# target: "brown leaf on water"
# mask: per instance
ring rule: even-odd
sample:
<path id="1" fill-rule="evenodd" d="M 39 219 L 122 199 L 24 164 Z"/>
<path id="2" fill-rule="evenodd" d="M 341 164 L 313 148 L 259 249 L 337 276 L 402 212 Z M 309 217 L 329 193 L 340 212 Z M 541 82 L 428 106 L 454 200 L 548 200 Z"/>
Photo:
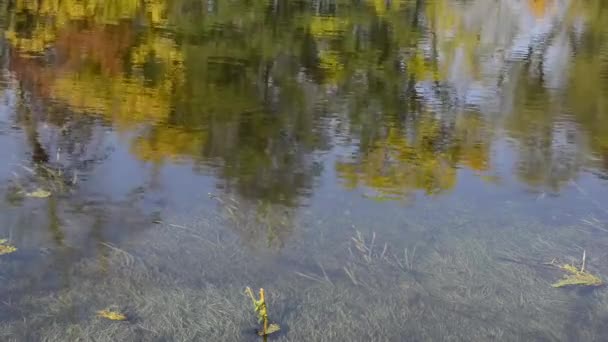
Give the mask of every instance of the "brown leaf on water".
<path id="1" fill-rule="evenodd" d="M 0 255 L 9 254 L 14 252 L 18 249 L 16 247 L 8 243 L 6 239 L 0 239 Z"/>

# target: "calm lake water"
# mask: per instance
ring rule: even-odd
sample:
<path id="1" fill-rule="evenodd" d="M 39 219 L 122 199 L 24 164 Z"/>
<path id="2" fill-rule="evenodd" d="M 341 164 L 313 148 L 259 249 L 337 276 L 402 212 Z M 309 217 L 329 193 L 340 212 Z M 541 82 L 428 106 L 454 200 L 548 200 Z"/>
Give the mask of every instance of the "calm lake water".
<path id="1" fill-rule="evenodd" d="M 243 293 L 246 286 L 265 289 L 270 321 L 282 327 L 269 341 L 605 341 L 608 330 L 608 289 L 604 287 L 552 287 L 568 274 L 558 266 L 572 264 L 608 282 L 608 3 L 601 0 L 385 0 L 173 0 L 63 0 L 0 0 L 0 159 L 0 237 L 18 250 L 0 256 L 0 341 L 256 341 L 258 324 L 251 300 Z M 127 321 L 109 321 L 96 313 L 105 308 L 125 313 Z"/>

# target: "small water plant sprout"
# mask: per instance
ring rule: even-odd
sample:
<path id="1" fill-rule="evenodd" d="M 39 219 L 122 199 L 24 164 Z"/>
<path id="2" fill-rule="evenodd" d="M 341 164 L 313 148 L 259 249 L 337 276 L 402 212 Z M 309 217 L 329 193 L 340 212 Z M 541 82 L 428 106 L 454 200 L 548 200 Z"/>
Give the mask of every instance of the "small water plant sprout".
<path id="1" fill-rule="evenodd" d="M 585 270 L 586 253 L 587 252 L 583 251 L 583 256 L 582 260 L 581 267 L 579 268 L 572 264 L 561 264 L 557 263 L 555 259 L 551 261 L 550 265 L 555 266 L 560 269 L 566 273 L 562 279 L 552 285 L 553 287 L 558 288 L 569 286 L 582 286 L 595 287 L 603 285 L 603 281 L 597 276 L 592 274 Z"/>
<path id="2" fill-rule="evenodd" d="M 265 300 L 265 293 L 263 288 L 260 288 L 259 293 L 259 299 L 256 299 L 252 289 L 248 286 L 245 291 L 245 292 L 251 299 L 253 303 L 255 312 L 256 312 L 258 319 L 258 323 L 262 325 L 262 329 L 257 332 L 259 336 L 266 336 L 280 330 L 280 326 L 277 324 L 269 324 L 268 313 L 267 306 Z"/>

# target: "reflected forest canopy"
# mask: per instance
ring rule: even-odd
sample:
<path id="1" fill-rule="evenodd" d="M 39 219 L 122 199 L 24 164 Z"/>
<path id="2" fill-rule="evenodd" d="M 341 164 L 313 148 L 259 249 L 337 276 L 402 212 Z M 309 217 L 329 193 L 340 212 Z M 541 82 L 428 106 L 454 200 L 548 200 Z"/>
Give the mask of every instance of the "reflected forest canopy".
<path id="1" fill-rule="evenodd" d="M 485 181 L 500 182 L 500 172 L 493 167 L 493 152 L 516 145 L 515 168 L 519 180 L 533 189 L 555 191 L 589 167 L 603 178 L 608 164 L 608 118 L 603 99 L 608 97 L 608 60 L 602 51 L 608 51 L 608 4 L 600 0 L 578 1 L 552 0 L 503 1 L 497 6 L 484 1 L 236 1 L 153 0 L 69 1 L 3 1 L 3 26 L 2 59 L 9 72 L 3 75 L 3 87 L 19 94 L 16 100 L 29 109 L 16 120 L 27 134 L 35 161 L 45 161 L 53 151 L 38 139 L 36 131 L 41 124 L 54 126 L 56 134 L 85 144 L 82 155 L 103 155 L 95 127 L 111 126 L 128 145 L 132 156 L 157 168 L 169 163 L 191 164 L 196 171 L 215 175 L 223 188 L 232 189 L 244 197 L 295 206 L 314 189 L 315 179 L 324 173 L 335 172 L 343 187 L 363 190 L 366 196 L 381 199 L 404 199 L 417 192 L 436 195 L 451 190 L 458 182 L 459 170 L 469 170 Z M 499 20 L 510 10 L 509 20 Z"/>

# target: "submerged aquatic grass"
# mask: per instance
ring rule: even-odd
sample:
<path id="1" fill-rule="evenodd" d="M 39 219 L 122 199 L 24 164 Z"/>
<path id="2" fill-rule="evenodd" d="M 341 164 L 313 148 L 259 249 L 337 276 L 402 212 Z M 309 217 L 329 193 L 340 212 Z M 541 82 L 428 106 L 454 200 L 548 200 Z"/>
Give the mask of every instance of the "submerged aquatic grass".
<path id="1" fill-rule="evenodd" d="M 599 334 L 602 314 L 607 313 L 608 294 L 597 290 L 595 300 L 587 306 L 589 330 L 581 331 L 568 324 L 578 307 L 577 294 L 555 290 L 548 286 L 549 268 L 502 262 L 496 258 L 498 249 L 520 259 L 534 255 L 552 255 L 565 250 L 572 241 L 563 237 L 566 230 L 535 245 L 534 224 L 515 223 L 511 230 L 499 233 L 492 232 L 492 238 L 502 243 L 496 246 L 477 226 L 487 226 L 487 222 L 481 219 L 468 227 L 474 236 L 466 232 L 457 236 L 438 231 L 433 239 L 419 238 L 412 242 L 391 238 L 387 231 L 358 235 L 353 241 L 348 230 L 337 240 L 319 240 L 307 246 L 306 251 L 282 255 L 284 264 L 273 263 L 273 254 L 251 252 L 241 246 L 237 236 L 225 234 L 201 248 L 201 241 L 192 237 L 193 232 L 205 237 L 216 236 L 218 222 L 170 221 L 190 228 L 186 231 L 169 224 L 157 224 L 136 239 L 104 246 L 103 266 L 94 258 L 85 258 L 62 271 L 65 279 L 80 279 L 64 288 L 21 297 L 14 295 L 11 310 L 44 310 L 43 315 L 28 316 L 28 322 L 4 320 L 0 326 L 0 339 L 9 341 L 44 340 L 51 342 L 95 339 L 100 342 L 119 341 L 190 341 L 211 340 L 254 341 L 261 338 L 251 332 L 251 306 L 243 304 L 243 284 L 264 282 L 272 297 L 265 293 L 266 313 L 281 322 L 281 332 L 270 335 L 276 341 L 345 341 L 400 340 L 405 336 L 414 340 L 452 340 L 485 341 L 489 339 L 550 340 L 569 340 L 602 341 Z M 105 307 L 109 298 L 137 313 L 137 319 L 129 324 L 109 324 L 103 319 L 73 317 L 70 312 L 89 312 L 91 307 Z M 15 295 L 32 284 L 27 276 L 13 277 L 4 290 Z M 515 236 L 516 246 L 509 249 L 501 240 L 506 236 Z M 330 244 L 337 247 L 334 256 L 317 252 Z M 357 284 L 343 271 L 345 267 L 351 272 Z M 6 259 L 5 269 L 10 268 L 12 260 Z M 251 290 L 255 300 L 260 301 L 259 295 Z M 393 255 L 400 257 L 401 265 L 394 260 Z M 320 276 L 302 277 L 317 272 Z M 273 329 L 268 321 L 267 333 Z M 51 266 L 46 272 L 57 272 Z"/>

